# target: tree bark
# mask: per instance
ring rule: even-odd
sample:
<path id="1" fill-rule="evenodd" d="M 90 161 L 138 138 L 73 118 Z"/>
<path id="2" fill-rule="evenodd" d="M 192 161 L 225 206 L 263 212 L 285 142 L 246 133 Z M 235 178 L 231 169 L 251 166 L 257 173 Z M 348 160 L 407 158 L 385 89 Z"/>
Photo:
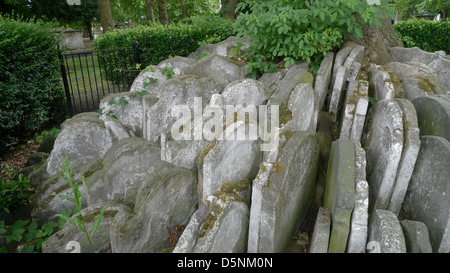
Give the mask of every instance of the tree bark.
<path id="1" fill-rule="evenodd" d="M 98 0 L 98 6 L 100 17 L 101 25 L 103 29 L 103 33 L 105 33 L 110 30 L 114 29 L 114 23 L 109 3 L 109 0 Z"/>
<path id="2" fill-rule="evenodd" d="M 182 17 L 183 19 L 187 17 L 187 13 L 185 7 L 183 3 L 183 0 L 180 0 L 181 9 L 182 13 Z"/>
<path id="3" fill-rule="evenodd" d="M 154 8 L 153 10 L 154 2 L 151 0 L 145 0 L 147 16 L 147 20 L 150 22 L 155 23 Z"/>
<path id="4" fill-rule="evenodd" d="M 392 57 L 389 48 L 392 47 L 403 47 L 402 43 L 397 37 L 390 18 L 387 17 L 382 19 L 382 26 L 374 25 L 370 25 L 366 23 L 362 22 L 363 38 L 355 37 L 349 37 L 346 43 L 351 42 L 365 46 L 365 58 L 372 63 L 380 64 L 384 64 L 392 61 Z"/>
<path id="5" fill-rule="evenodd" d="M 241 1 L 239 0 L 221 0 L 221 6 L 222 4 L 221 12 L 222 16 L 224 19 L 235 20 L 235 11 L 237 4 Z"/>
<path id="6" fill-rule="evenodd" d="M 84 20 L 85 27 L 88 33 L 88 35 L 90 40 L 94 40 L 94 36 L 92 30 L 92 24 L 90 20 Z"/>
<path id="7" fill-rule="evenodd" d="M 169 20 L 167 11 L 166 0 L 158 0 L 158 9 L 160 22 L 165 25 L 167 25 L 169 24 Z"/>

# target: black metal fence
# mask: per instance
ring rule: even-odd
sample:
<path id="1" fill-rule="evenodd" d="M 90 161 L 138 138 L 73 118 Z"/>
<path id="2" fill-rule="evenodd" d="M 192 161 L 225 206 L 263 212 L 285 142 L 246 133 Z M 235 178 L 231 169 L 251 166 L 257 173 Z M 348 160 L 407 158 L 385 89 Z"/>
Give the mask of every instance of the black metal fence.
<path id="1" fill-rule="evenodd" d="M 134 47 L 121 48 L 105 50 L 95 50 L 64 53 L 59 55 L 61 63 L 61 70 L 68 108 L 71 116 L 83 112 L 96 111 L 99 107 L 100 100 L 109 93 L 113 93 L 128 92 L 134 80 L 141 70 L 139 66 L 140 62 L 140 57 L 139 50 L 136 42 Z"/>

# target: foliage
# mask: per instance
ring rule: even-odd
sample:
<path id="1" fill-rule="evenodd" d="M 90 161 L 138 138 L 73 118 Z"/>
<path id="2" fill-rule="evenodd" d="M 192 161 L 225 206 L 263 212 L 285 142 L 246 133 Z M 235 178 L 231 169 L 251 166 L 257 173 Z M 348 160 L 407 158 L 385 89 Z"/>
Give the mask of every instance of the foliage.
<path id="1" fill-rule="evenodd" d="M 43 130 L 40 134 L 36 135 L 35 140 L 30 140 L 26 143 L 33 144 L 36 140 L 36 142 L 41 143 L 43 140 L 45 136 L 51 136 L 55 138 L 56 139 L 60 132 L 60 130 L 56 128 L 52 128 L 50 131 L 46 130 Z"/>
<path id="2" fill-rule="evenodd" d="M 309 62 L 315 59 L 323 58 L 327 52 L 341 45 L 345 37 L 349 35 L 363 37 L 362 29 L 358 17 L 363 21 L 370 24 L 381 24 L 380 19 L 383 15 L 382 6 L 389 10 L 393 8 L 386 0 L 381 1 L 381 6 L 368 6 L 367 1 L 349 0 L 334 1 L 328 0 L 291 1 L 287 0 L 264 0 L 260 1 L 242 0 L 237 7 L 237 11 L 242 13 L 237 17 L 235 28 L 238 36 L 250 36 L 253 42 L 248 52 L 250 59 L 249 71 L 260 70 L 264 72 L 275 69 L 274 62 L 284 60 L 286 66 L 290 66 L 297 60 L 303 60 Z"/>
<path id="3" fill-rule="evenodd" d="M 410 47 L 417 46 L 423 50 L 432 52 L 444 50 L 448 55 L 450 52 L 450 22 L 422 20 L 413 19 L 406 21 L 401 21 L 394 25 L 395 30 L 399 39 L 403 41 L 405 46 Z"/>
<path id="4" fill-rule="evenodd" d="M 20 251 L 23 253 L 32 253 L 41 252 L 42 243 L 47 239 L 55 232 L 57 228 L 61 228 L 62 226 L 55 222 L 50 222 L 43 224 L 39 229 L 37 222 L 31 222 L 30 224 L 28 220 L 18 220 L 10 227 L 5 227 L 4 221 L 0 221 L 0 235 L 6 234 L 6 243 L 14 242 L 18 242 L 24 243 L 24 248 Z M 6 247 L 4 246 L 0 248 L 0 253 L 6 253 L 7 251 Z"/>
<path id="5" fill-rule="evenodd" d="M 23 176 L 23 174 L 19 174 L 17 178 L 18 179 L 7 181 L 0 177 L 0 210 L 3 210 L 9 213 L 9 209 L 16 206 L 21 205 L 25 205 L 27 202 L 27 190 L 31 187 L 29 181 L 27 177 Z"/>
<path id="6" fill-rule="evenodd" d="M 450 1 L 446 0 L 395 0 L 395 6 L 396 10 L 400 12 L 402 20 L 407 20 L 412 17 L 417 15 L 428 14 L 432 14 L 443 13 L 444 9 L 450 10 Z"/>
<path id="7" fill-rule="evenodd" d="M 69 165 L 67 157 L 64 157 L 63 162 L 62 168 L 63 172 L 63 177 L 71 188 L 74 197 L 55 193 L 53 194 L 64 200 L 67 200 L 75 204 L 76 208 L 72 217 L 64 213 L 55 214 L 61 219 L 73 225 L 85 234 L 92 252 L 96 252 L 95 251 L 92 244 L 92 239 L 96 231 L 100 224 L 104 214 L 106 207 L 106 205 L 101 208 L 100 213 L 96 217 L 91 231 L 88 231 L 86 227 L 86 221 L 85 217 L 81 214 L 82 208 L 82 194 L 78 187 L 81 182 L 83 184 L 85 195 L 87 192 L 84 181 L 84 177 L 81 178 L 81 181 L 74 181 L 72 177 L 73 168 Z M 89 207 L 89 201 L 88 204 Z"/>
<path id="8" fill-rule="evenodd" d="M 200 43 L 210 37 L 216 37 L 216 40 L 221 41 L 234 34 L 233 31 L 232 22 L 223 19 L 217 16 L 210 16 L 208 17 L 194 17 L 182 23 L 171 24 L 167 26 L 156 24 L 147 27 L 143 26 L 139 26 L 134 28 L 118 29 L 108 32 L 103 37 L 95 40 L 95 49 L 100 50 L 116 48 L 132 47 L 137 39 L 140 53 L 141 67 L 146 67 L 151 64 L 155 65 L 166 59 L 176 56 L 186 56 L 197 49 Z M 111 71 L 110 62 L 101 62 L 102 68 L 107 71 Z M 136 65 L 132 64 L 133 68 Z"/>
<path id="9" fill-rule="evenodd" d="M 65 97 L 61 82 L 60 66 L 57 54 L 58 37 L 52 30 L 52 25 L 41 21 L 34 23 L 8 17 L 0 17 L 0 34 L 2 38 L 0 42 L 0 102 L 0 136 L 0 150 L 16 144 L 28 133 L 36 132 L 49 122 L 62 122 L 66 115 L 66 108 Z"/>

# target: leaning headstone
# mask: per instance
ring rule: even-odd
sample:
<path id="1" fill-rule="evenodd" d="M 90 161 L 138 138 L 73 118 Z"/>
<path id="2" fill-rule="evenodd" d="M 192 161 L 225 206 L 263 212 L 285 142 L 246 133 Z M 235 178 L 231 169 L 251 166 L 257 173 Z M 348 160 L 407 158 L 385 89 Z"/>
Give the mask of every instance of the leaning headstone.
<path id="1" fill-rule="evenodd" d="M 99 108 L 101 109 L 101 113 L 100 118 L 106 122 L 107 117 L 113 117 L 118 120 L 121 124 L 129 127 L 133 132 L 135 136 L 143 137 L 143 106 L 142 95 L 136 95 L 142 93 L 130 92 L 125 92 L 127 93 L 110 94 L 103 98 L 100 102 Z"/>
<path id="2" fill-rule="evenodd" d="M 369 207 L 369 213 L 374 209 L 385 209 L 388 207 L 390 198 L 395 184 L 398 169 L 402 154 L 404 143 L 403 112 L 399 105 L 393 100 L 383 100 L 374 105 L 369 111 L 361 143 L 366 152 L 367 166 L 367 179 L 370 188 Z"/>
<path id="3" fill-rule="evenodd" d="M 350 46 L 346 46 L 338 51 L 336 54 L 334 62 L 331 80 L 331 86 L 334 86 L 337 73 L 339 68 L 343 66 L 346 60 L 350 53 L 353 49 L 354 48 Z"/>
<path id="4" fill-rule="evenodd" d="M 434 60 L 439 57 L 439 55 L 419 49 L 418 47 L 407 48 L 399 47 L 391 47 L 390 50 L 391 55 L 394 61 L 399 62 L 405 63 L 408 62 L 417 62 L 425 64 L 429 64 L 430 63 Z"/>
<path id="5" fill-rule="evenodd" d="M 433 252 L 448 253 L 450 250 L 450 199 L 447 197 L 450 193 L 450 142 L 444 138 L 436 136 L 421 136 L 421 145 L 415 166 L 404 200 L 402 207 L 408 219 L 422 222 L 428 227 Z"/>
<path id="6" fill-rule="evenodd" d="M 413 105 L 409 100 L 403 99 L 395 99 L 395 102 L 399 105 L 402 110 L 403 114 L 404 142 L 402 154 L 398 169 L 394 187 L 390 199 L 387 209 L 394 212 L 398 215 L 400 213 L 401 207 L 415 164 L 420 147 L 420 138 L 416 112 Z"/>
<path id="7" fill-rule="evenodd" d="M 212 95 L 216 93 L 220 93 L 222 89 L 220 85 L 215 79 L 207 77 L 202 77 L 190 75 L 176 77 L 167 81 L 159 87 L 159 101 L 149 107 L 145 108 L 144 119 L 144 130 L 143 135 L 145 139 L 159 142 L 161 133 L 171 130 L 171 127 L 175 121 L 179 119 L 181 114 L 185 119 L 184 112 L 177 112 L 177 110 L 183 110 L 178 107 L 186 107 L 189 116 L 196 105 L 196 99 L 201 99 L 198 108 L 201 110 L 207 105 Z"/>
<path id="8" fill-rule="evenodd" d="M 401 87 L 401 82 L 396 82 L 392 79 L 393 75 L 391 75 L 380 66 L 371 64 L 368 70 L 371 75 L 369 81 L 371 86 L 373 86 L 374 94 L 374 98 L 379 101 L 392 99 L 396 97 L 396 86 Z"/>
<path id="9" fill-rule="evenodd" d="M 218 81 L 223 88 L 228 84 L 234 81 L 244 79 L 246 74 L 244 68 L 244 64 L 227 58 L 216 54 L 211 54 L 201 59 L 192 66 L 184 68 L 181 73 L 183 75 L 195 75 L 205 77 L 210 77 Z"/>
<path id="10" fill-rule="evenodd" d="M 306 131 L 310 133 L 315 133 L 316 129 L 316 124 L 314 124 L 315 106 L 314 95 L 314 91 L 311 85 L 312 84 L 302 83 L 296 86 L 289 97 L 287 107 L 292 114 L 292 119 L 288 120 L 285 124 L 284 129 L 292 131 Z"/>
<path id="11" fill-rule="evenodd" d="M 347 81 L 346 81 L 348 73 L 348 68 L 344 66 L 340 66 L 342 67 L 339 67 L 336 73 L 335 80 L 332 89 L 331 96 L 329 104 L 329 111 L 332 115 L 333 121 L 337 121 L 342 107 L 343 98 L 345 97 L 345 91 L 347 87 Z"/>
<path id="12" fill-rule="evenodd" d="M 314 87 L 315 99 L 317 103 L 317 111 L 322 110 L 325 100 L 330 84 L 333 64 L 334 54 L 333 52 L 327 52 L 327 54 L 323 60 L 316 75 L 315 80 Z"/>
<path id="13" fill-rule="evenodd" d="M 280 145 L 280 150 L 274 149 L 270 151 L 267 159 L 261 165 L 259 173 L 253 182 L 248 245 L 248 252 L 253 253 L 276 252 L 284 252 L 303 221 L 313 199 L 316 179 L 319 150 L 315 137 L 304 132 L 284 132 L 282 137 L 284 145 Z"/>
<path id="14" fill-rule="evenodd" d="M 184 226 L 187 224 L 191 216 L 195 211 L 197 204 L 196 185 L 197 179 L 194 173 L 184 168 L 178 167 L 164 161 L 160 161 L 153 166 L 143 181 L 136 197 L 136 203 L 132 212 L 122 215 L 111 224 L 111 247 L 113 253 L 147 253 L 157 252 L 174 247 L 169 239 L 171 232 L 177 230 L 177 227 Z"/>
<path id="15" fill-rule="evenodd" d="M 88 190 L 91 203 L 101 203 L 109 201 L 121 202 L 133 207 L 138 189 L 142 180 L 148 173 L 152 166 L 160 160 L 161 149 L 157 144 L 138 137 L 133 137 L 121 140 L 115 143 L 107 153 L 102 163 L 102 169 L 94 173 L 86 178 L 86 185 Z"/>
<path id="16" fill-rule="evenodd" d="M 355 204 L 352 215 L 351 222 L 351 227 L 346 251 L 349 253 L 363 253 L 365 252 L 368 233 L 368 220 L 369 216 L 368 212 L 369 194 L 369 186 L 366 180 L 366 164 L 365 151 L 361 147 L 359 141 L 354 141 L 355 145 Z"/>
<path id="17" fill-rule="evenodd" d="M 417 98 L 412 101 L 417 112 L 418 124 L 420 131 L 421 136 L 427 135 L 431 135 L 443 137 L 450 141 L 450 102 L 446 100 L 441 97 L 433 96 L 429 96 L 425 97 L 421 97 Z"/>
<path id="18" fill-rule="evenodd" d="M 225 181 L 217 192 L 207 198 L 205 203 L 209 206 L 209 210 L 200 227 L 196 239 L 196 243 L 191 252 L 202 253 L 241 253 L 245 251 L 247 243 L 249 219 L 249 192 L 250 181 L 247 179 L 243 179 L 238 182 Z"/>
<path id="19" fill-rule="evenodd" d="M 258 105 L 265 104 L 272 94 L 269 89 L 263 84 L 255 80 L 251 79 L 246 79 L 242 80 L 236 81 L 227 85 L 221 94 L 223 96 L 225 105 L 241 105 L 245 106 L 250 105 Z"/>
<path id="20" fill-rule="evenodd" d="M 62 129 L 55 142 L 54 147 L 47 161 L 47 171 L 50 176 L 54 175 L 60 171 L 63 158 L 67 156 L 69 161 L 74 167 L 83 165 L 92 160 L 101 160 L 112 145 L 114 141 L 114 137 L 105 126 L 104 122 L 97 117 L 97 113 L 83 113 L 77 115 L 72 118 L 65 121 L 62 125 Z"/>
<path id="21" fill-rule="evenodd" d="M 257 128 L 256 123 L 241 121 L 227 123 L 227 129 L 221 135 L 223 139 L 215 139 L 203 150 L 198 159 L 198 173 L 199 177 L 198 188 L 199 203 L 204 202 L 205 198 L 215 193 L 220 187 L 223 181 L 237 181 L 243 178 L 254 179 L 258 171 L 258 167 L 262 159 L 261 144 L 260 140 L 251 138 L 252 133 L 240 135 L 240 132 L 256 132 Z"/>
<path id="22" fill-rule="evenodd" d="M 130 88 L 130 92 L 140 92 L 144 91 L 148 94 L 157 95 L 158 93 L 158 87 L 167 80 L 167 76 L 162 73 L 162 68 L 156 67 L 150 65 L 140 72 L 140 73 L 136 78 Z"/>
<path id="23" fill-rule="evenodd" d="M 360 141 L 361 135 L 363 130 L 364 124 L 369 102 L 368 101 L 368 81 L 362 81 L 350 80 L 349 83 L 346 96 L 343 110 L 342 115 L 342 119 L 340 128 L 340 134 L 339 138 L 342 139 L 355 140 Z"/>
<path id="24" fill-rule="evenodd" d="M 355 203 L 355 185 L 356 169 L 355 146 L 354 142 L 347 140 L 343 140 L 339 139 L 332 143 L 325 186 L 324 201 L 324 207 L 331 209 L 332 224 L 328 252 L 333 253 L 344 253 L 346 250 L 350 229 L 351 218 Z"/>
<path id="25" fill-rule="evenodd" d="M 432 250 L 430 242 L 428 230 L 425 224 L 421 222 L 408 220 L 404 220 L 400 222 L 402 227 L 406 242 L 407 253 L 432 253 Z"/>
<path id="26" fill-rule="evenodd" d="M 162 71 L 164 68 L 172 70 L 175 76 L 177 76 L 181 75 L 181 71 L 185 68 L 191 66 L 195 64 L 195 60 L 191 58 L 186 57 L 176 56 L 176 57 L 168 59 L 165 60 L 158 64 L 157 68 L 158 68 Z M 167 79 L 167 74 L 166 77 Z"/>
<path id="27" fill-rule="evenodd" d="M 401 226 L 399 221 L 393 212 L 386 210 L 382 210 L 376 209 L 371 215 L 369 222 L 369 231 L 370 229 L 368 240 L 370 242 L 375 242 L 379 245 L 379 249 L 380 253 L 406 253 L 406 245 L 405 240 Z"/>
<path id="28" fill-rule="evenodd" d="M 312 236 L 310 248 L 308 253 L 328 253 L 328 246 L 330 233 L 331 219 L 331 214 L 329 209 L 322 207 L 320 207 L 318 211 L 314 227 L 314 231 Z"/>

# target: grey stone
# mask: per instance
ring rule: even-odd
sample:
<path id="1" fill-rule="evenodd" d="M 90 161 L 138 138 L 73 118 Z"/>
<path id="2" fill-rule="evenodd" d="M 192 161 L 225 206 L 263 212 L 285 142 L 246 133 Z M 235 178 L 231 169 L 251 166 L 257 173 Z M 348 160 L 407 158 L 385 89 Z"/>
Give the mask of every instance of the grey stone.
<path id="1" fill-rule="evenodd" d="M 366 150 L 367 168 L 367 179 L 370 188 L 369 207 L 369 213 L 374 209 L 385 209 L 388 207 L 390 198 L 394 187 L 401 158 L 404 144 L 403 113 L 399 105 L 393 100 L 383 100 L 374 105 L 369 111 L 362 139 L 362 147 Z"/>
<path id="2" fill-rule="evenodd" d="M 409 100 L 413 100 L 420 97 L 428 96 L 438 94 L 444 94 L 444 92 L 440 86 L 437 83 L 433 77 L 421 77 L 413 77 L 402 80 L 402 84 L 404 91 L 404 97 Z"/>
<path id="3" fill-rule="evenodd" d="M 80 166 L 92 160 L 101 160 L 114 142 L 114 138 L 105 126 L 104 122 L 98 118 L 96 113 L 83 113 L 77 115 L 72 118 L 67 120 L 62 124 L 62 128 L 55 142 L 54 147 L 47 161 L 47 171 L 50 176 L 58 173 L 61 169 L 62 159 L 67 156 L 70 163 L 76 166 Z"/>
<path id="4" fill-rule="evenodd" d="M 255 80 L 251 79 L 245 79 L 233 82 L 227 85 L 221 94 L 223 96 L 225 105 L 241 105 L 245 106 L 250 105 L 258 105 L 265 104 L 272 94 L 269 89 L 263 84 Z"/>
<path id="5" fill-rule="evenodd" d="M 440 97 L 432 96 L 428 96 L 426 97 L 419 97 L 413 100 L 412 101 L 417 113 L 418 123 L 420 130 L 420 136 L 429 135 L 440 136 L 445 138 L 450 141 L 450 102 Z"/>
<path id="6" fill-rule="evenodd" d="M 450 250 L 450 202 L 448 197 L 450 190 L 450 146 L 449 141 L 444 138 L 436 136 L 421 136 L 421 145 L 415 166 L 404 200 L 402 207 L 408 220 L 421 221 L 426 225 L 429 231 L 430 241 L 434 252 L 448 253 Z"/>
<path id="7" fill-rule="evenodd" d="M 159 101 L 149 107 L 145 107 L 144 127 L 145 125 L 144 138 L 152 141 L 159 142 L 161 133 L 170 131 L 173 124 L 179 117 L 175 115 L 174 108 L 179 105 L 184 106 L 188 106 L 191 111 L 194 109 L 195 98 L 201 98 L 201 105 L 198 106 L 202 109 L 207 105 L 212 95 L 216 93 L 220 93 L 222 89 L 219 83 L 212 78 L 195 76 L 191 75 L 185 75 L 169 80 L 160 86 L 159 91 Z"/>
<path id="8" fill-rule="evenodd" d="M 398 169 L 394 187 L 390 199 L 387 209 L 397 214 L 397 216 L 400 212 L 402 203 L 413 171 L 420 147 L 420 138 L 416 112 L 411 102 L 405 99 L 395 99 L 395 102 L 401 107 L 403 114 L 403 118 L 404 138 L 402 154 Z"/>
<path id="9" fill-rule="evenodd" d="M 340 67 L 344 66 L 344 64 L 351 51 L 353 50 L 353 47 L 349 46 L 346 46 L 342 48 L 336 53 L 334 62 L 332 75 L 331 82 L 331 86 L 334 86 L 337 73 Z"/>
<path id="10" fill-rule="evenodd" d="M 160 161 L 161 148 L 157 144 L 138 137 L 131 137 L 116 142 L 107 153 L 102 163 L 103 168 L 96 172 L 86 179 L 86 186 L 87 186 L 91 203 L 102 203 L 109 201 L 121 202 L 132 207 L 142 180 L 148 173 L 153 165 Z"/>
<path id="11" fill-rule="evenodd" d="M 399 221 L 393 212 L 386 210 L 375 209 L 371 216 L 369 223 L 369 242 L 377 242 L 379 245 L 379 249 L 380 253 L 406 253 L 406 245 L 405 240 L 401 226 Z"/>
<path id="12" fill-rule="evenodd" d="M 356 80 L 360 72 L 361 68 L 361 64 L 358 62 L 353 62 L 353 63 L 350 68 L 347 78 L 347 81 Z"/>
<path id="13" fill-rule="evenodd" d="M 323 206 L 331 210 L 332 224 L 328 252 L 333 253 L 344 253 L 346 249 L 350 228 L 351 217 L 355 204 L 355 177 L 356 169 L 355 146 L 354 142 L 349 140 L 344 140 L 338 139 L 332 143 L 326 180 Z"/>
<path id="14" fill-rule="evenodd" d="M 192 66 L 184 68 L 181 73 L 183 75 L 188 75 L 190 74 L 205 77 L 210 77 L 216 80 L 224 88 L 228 84 L 234 81 L 244 79 L 246 74 L 243 68 L 244 64 L 227 58 L 216 54 L 211 54 L 201 59 Z"/>
<path id="15" fill-rule="evenodd" d="M 158 252 L 173 247 L 169 240 L 169 231 L 175 230 L 177 226 L 185 226 L 196 209 L 197 202 L 196 191 L 196 177 L 194 173 L 184 168 L 174 166 L 168 162 L 160 161 L 153 166 L 143 181 L 136 197 L 136 202 L 133 211 L 116 217 L 115 221 L 111 222 L 111 248 L 113 253 L 139 253 Z"/>
<path id="16" fill-rule="evenodd" d="M 114 115 L 121 124 L 131 128 L 135 136 L 143 137 L 143 104 L 141 96 L 137 96 L 135 92 L 125 92 L 127 93 L 110 94 L 103 98 L 100 102 L 99 106 L 102 111 L 102 115 L 100 115 L 100 119 L 101 119 L 106 123 L 110 115 Z M 119 138 L 127 137 L 122 135 L 124 134 L 120 132 Z M 114 121 L 109 121 L 110 124 Z"/>
<path id="17" fill-rule="evenodd" d="M 250 181 L 247 179 L 243 179 L 237 183 L 231 181 L 227 181 L 223 183 L 218 191 L 211 196 L 208 196 L 206 203 L 209 207 L 209 211 L 204 220 L 199 230 L 196 243 L 193 252 L 202 253 L 241 253 L 245 251 L 247 243 L 249 219 L 249 203 Z"/>
<path id="18" fill-rule="evenodd" d="M 216 139 L 212 141 L 208 147 L 203 150 L 198 160 L 198 172 L 199 176 L 198 191 L 199 201 L 203 202 L 206 197 L 215 193 L 220 187 L 223 181 L 236 181 L 240 179 L 245 178 L 252 180 L 256 175 L 258 171 L 258 167 L 262 159 L 261 144 L 260 140 L 256 139 L 250 139 L 248 135 L 243 138 L 239 138 L 239 132 L 244 129 L 250 131 L 257 130 L 256 125 L 252 123 L 245 123 L 245 121 L 239 121 L 227 124 L 227 130 L 222 135 L 222 139 Z"/>
<path id="19" fill-rule="evenodd" d="M 296 132 L 291 135 L 286 142 L 282 141 L 279 152 L 275 149 L 271 150 L 266 161 L 262 163 L 259 173 L 253 182 L 248 245 L 248 252 L 252 253 L 275 252 L 284 252 L 300 226 L 313 199 L 316 179 L 319 150 L 315 137 L 304 132 Z"/>
<path id="20" fill-rule="evenodd" d="M 409 48 L 397 47 L 391 47 L 390 50 L 391 56 L 393 57 L 394 61 L 399 62 L 405 63 L 406 62 L 419 62 L 424 64 L 428 64 L 432 62 L 434 60 L 439 57 L 439 55 L 419 49 L 418 47 Z"/>
<path id="21" fill-rule="evenodd" d="M 178 76 L 181 75 L 181 72 L 184 68 L 189 67 L 195 64 L 195 60 L 192 59 L 192 58 L 177 56 L 176 57 L 168 59 L 165 60 L 159 63 L 157 67 L 158 68 L 162 71 L 165 67 L 169 68 L 173 68 L 172 69 L 174 73 L 174 76 Z M 167 79 L 167 74 L 166 77 Z"/>
<path id="22" fill-rule="evenodd" d="M 324 106 L 326 95 L 327 95 L 331 80 L 332 69 L 333 65 L 334 53 L 332 52 L 327 52 L 327 54 L 323 60 L 316 75 L 315 80 L 314 87 L 315 99 L 317 103 L 317 111 L 322 110 Z"/>
<path id="23" fill-rule="evenodd" d="M 149 94 L 158 95 L 158 87 L 167 80 L 167 76 L 162 73 L 162 68 L 157 67 L 150 65 L 140 72 L 134 81 L 130 88 L 130 92 L 141 92 L 145 90 Z"/>
<path id="24" fill-rule="evenodd" d="M 284 76 L 278 81 L 276 81 L 272 84 L 270 84 L 274 90 L 272 97 L 269 100 L 267 104 L 270 105 L 279 105 L 283 103 L 286 103 L 289 97 L 293 90 L 298 84 L 303 83 L 308 83 L 313 84 L 314 77 L 309 71 L 309 64 L 305 62 L 297 64 L 290 67 L 284 72 Z"/>
<path id="25" fill-rule="evenodd" d="M 444 91 L 448 94 L 450 93 L 450 60 L 442 57 L 439 57 L 427 65 L 431 68 L 435 70 L 435 76 L 438 82 Z"/>
<path id="26" fill-rule="evenodd" d="M 337 121 L 342 107 L 343 99 L 345 96 L 345 91 L 347 87 L 347 83 L 346 79 L 348 74 L 348 69 L 344 66 L 342 66 L 338 68 L 335 78 L 334 83 L 331 94 L 328 111 L 332 114 L 333 121 Z"/>
<path id="27" fill-rule="evenodd" d="M 342 116 L 340 134 L 339 138 L 342 139 L 355 140 L 360 141 L 361 136 L 364 125 L 366 115 L 368 107 L 368 81 L 361 81 L 351 80 L 348 85 L 347 92 L 343 109 Z"/>
<path id="28" fill-rule="evenodd" d="M 292 118 L 285 124 L 284 129 L 292 131 L 306 131 L 312 134 L 316 132 L 316 124 L 314 124 L 315 103 L 314 100 L 314 91 L 311 84 L 301 83 L 296 86 L 292 92 L 289 98 L 287 105 L 292 114 Z M 283 120 L 280 122 L 283 123 Z"/>
<path id="29" fill-rule="evenodd" d="M 371 76 L 369 80 L 370 86 L 373 86 L 374 94 L 374 98 L 379 101 L 392 99 L 396 97 L 396 85 L 401 88 L 401 84 L 396 84 L 391 75 L 380 66 L 371 64 L 368 70 Z"/>
<path id="30" fill-rule="evenodd" d="M 72 242 L 78 243 L 80 248 L 79 251 L 82 253 L 92 253 L 86 234 L 72 224 L 66 222 L 63 228 L 48 238 L 42 245 L 42 253 L 69 253 L 77 249 L 71 248 Z M 129 207 L 119 204 L 111 204 L 105 206 L 102 219 L 91 240 L 93 249 L 96 253 L 110 249 L 110 225 L 114 220 L 116 215 L 119 214 L 130 211 Z M 87 207 L 81 211 L 81 213 L 86 221 L 85 224 L 87 232 L 91 232 L 96 218 L 99 214 L 103 206 L 98 204 Z"/>
<path id="31" fill-rule="evenodd" d="M 330 233 L 331 219 L 331 213 L 329 209 L 322 207 L 320 207 L 318 211 L 314 227 L 314 231 L 312 236 L 310 248 L 308 253 L 328 253 L 328 246 Z"/>
<path id="32" fill-rule="evenodd" d="M 428 230 L 425 224 L 421 222 L 408 220 L 404 220 L 400 222 L 402 227 L 405 238 L 407 251 L 409 253 L 432 253 L 432 250 L 428 233 Z"/>
<path id="33" fill-rule="evenodd" d="M 343 66 L 347 67 L 348 70 L 352 70 L 350 69 L 352 68 L 354 63 L 361 63 L 363 58 L 365 47 L 363 46 L 358 45 L 354 47 L 353 47 L 351 51 L 343 64 Z"/>
<path id="34" fill-rule="evenodd" d="M 203 224 L 206 217 L 210 212 L 210 207 L 208 203 L 203 203 L 193 214 L 179 239 L 177 244 L 172 253 L 192 253 L 197 242 L 198 236 L 199 231 Z"/>
<path id="35" fill-rule="evenodd" d="M 368 220 L 369 216 L 368 212 L 369 196 L 369 186 L 366 180 L 366 164 L 365 151 L 361 147 L 358 141 L 354 141 L 355 147 L 355 205 L 351 217 L 351 225 L 347 247 L 347 253 L 363 253 L 365 252 L 368 233 Z"/>

